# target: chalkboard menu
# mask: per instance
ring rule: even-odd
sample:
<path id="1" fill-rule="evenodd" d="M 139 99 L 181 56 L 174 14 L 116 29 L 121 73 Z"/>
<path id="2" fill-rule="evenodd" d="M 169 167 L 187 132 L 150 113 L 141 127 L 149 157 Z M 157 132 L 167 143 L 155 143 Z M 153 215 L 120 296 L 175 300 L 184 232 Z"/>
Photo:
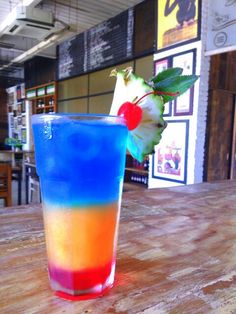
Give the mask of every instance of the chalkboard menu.
<path id="1" fill-rule="evenodd" d="M 133 36 L 134 14 L 132 8 L 94 27 L 83 33 L 76 36 L 71 39 L 64 42 L 59 45 L 57 50 L 58 64 L 57 70 L 58 80 L 103 68 L 119 62 L 122 62 L 133 57 Z"/>
<path id="2" fill-rule="evenodd" d="M 80 34 L 60 44 L 57 51 L 58 55 L 58 79 L 61 79 L 77 75 L 83 73 L 84 57 L 84 38 L 83 34 Z"/>

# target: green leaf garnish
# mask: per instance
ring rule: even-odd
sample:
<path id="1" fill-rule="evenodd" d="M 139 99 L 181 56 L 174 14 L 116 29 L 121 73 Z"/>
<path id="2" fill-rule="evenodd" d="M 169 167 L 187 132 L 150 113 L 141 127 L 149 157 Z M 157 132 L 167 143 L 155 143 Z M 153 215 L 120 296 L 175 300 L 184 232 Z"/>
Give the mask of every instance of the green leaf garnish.
<path id="1" fill-rule="evenodd" d="M 171 77 L 180 76 L 182 74 L 183 70 L 184 69 L 180 68 L 176 67 L 177 68 L 169 68 L 161 72 L 151 79 L 151 80 L 154 84 L 161 81 Z"/>
<path id="2" fill-rule="evenodd" d="M 188 90 L 196 81 L 199 77 L 200 76 L 194 75 L 182 75 L 184 76 L 180 76 L 170 77 L 158 82 L 153 85 L 154 90 L 172 93 L 178 93 L 178 96 L 162 95 L 164 102 L 165 103 L 173 100 Z"/>
<path id="3" fill-rule="evenodd" d="M 150 79 L 149 83 L 153 88 L 156 91 L 164 92 L 169 93 L 177 93 L 177 94 L 173 96 L 169 95 L 165 95 L 163 94 L 161 95 L 163 99 L 164 103 L 166 103 L 173 100 L 188 90 L 196 81 L 199 77 L 200 76 L 194 75 L 182 75 L 183 71 L 183 69 L 179 67 L 174 67 L 176 68 L 169 68 L 161 72 L 154 77 Z"/>

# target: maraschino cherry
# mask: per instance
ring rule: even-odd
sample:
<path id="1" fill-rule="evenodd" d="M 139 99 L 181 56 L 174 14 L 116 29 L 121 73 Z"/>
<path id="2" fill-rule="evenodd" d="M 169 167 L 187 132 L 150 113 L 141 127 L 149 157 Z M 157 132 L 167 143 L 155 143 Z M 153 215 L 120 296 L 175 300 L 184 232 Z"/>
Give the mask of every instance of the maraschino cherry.
<path id="1" fill-rule="evenodd" d="M 136 105 L 143 99 L 143 98 L 151 94 L 162 95 L 162 94 L 172 96 L 176 96 L 180 93 L 171 93 L 159 91 L 152 91 L 147 93 L 141 97 L 136 101 L 133 103 L 128 101 L 122 104 L 118 111 L 118 116 L 121 116 L 125 118 L 127 127 L 130 131 L 135 129 L 140 123 L 142 119 L 142 117 L 143 111 L 141 107 Z"/>

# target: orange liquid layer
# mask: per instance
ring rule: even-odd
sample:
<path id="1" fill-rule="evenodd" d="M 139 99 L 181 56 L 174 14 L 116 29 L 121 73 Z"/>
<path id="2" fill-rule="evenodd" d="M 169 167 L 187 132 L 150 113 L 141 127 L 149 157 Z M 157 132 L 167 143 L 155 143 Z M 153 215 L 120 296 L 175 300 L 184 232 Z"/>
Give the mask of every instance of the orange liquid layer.
<path id="1" fill-rule="evenodd" d="M 44 219 L 48 258 L 49 262 L 57 267 L 69 270 L 80 270 L 99 267 L 107 264 L 113 259 L 115 250 L 118 226 L 117 221 L 119 217 L 119 203 L 115 203 L 105 206 L 98 206 L 82 208 L 64 209 L 56 209 L 44 208 Z"/>

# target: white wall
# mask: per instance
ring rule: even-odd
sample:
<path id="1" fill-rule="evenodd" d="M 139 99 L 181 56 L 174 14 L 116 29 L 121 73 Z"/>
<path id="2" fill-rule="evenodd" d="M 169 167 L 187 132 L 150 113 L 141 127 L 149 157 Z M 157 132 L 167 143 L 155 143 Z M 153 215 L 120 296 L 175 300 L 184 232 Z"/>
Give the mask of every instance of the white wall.
<path id="1" fill-rule="evenodd" d="M 193 42 L 193 43 L 181 46 L 158 53 L 154 54 L 154 61 L 158 60 L 186 51 L 196 48 L 196 74 L 200 75 L 200 79 L 195 83 L 194 92 L 193 113 L 192 115 L 174 116 L 172 112 L 172 117 L 166 117 L 165 119 L 170 121 L 175 120 L 189 120 L 189 135 L 188 142 L 187 165 L 187 177 L 186 184 L 199 183 L 203 181 L 204 150 L 205 142 L 206 120 L 207 113 L 208 95 L 209 68 L 210 58 L 204 56 L 206 38 L 207 28 L 206 18 L 207 16 L 207 1 L 202 1 L 202 12 L 201 41 Z M 183 185 L 182 183 L 161 179 L 153 178 L 152 173 L 153 172 L 152 165 L 152 156 L 150 156 L 149 179 L 149 188 L 160 187 L 165 187 Z"/>

